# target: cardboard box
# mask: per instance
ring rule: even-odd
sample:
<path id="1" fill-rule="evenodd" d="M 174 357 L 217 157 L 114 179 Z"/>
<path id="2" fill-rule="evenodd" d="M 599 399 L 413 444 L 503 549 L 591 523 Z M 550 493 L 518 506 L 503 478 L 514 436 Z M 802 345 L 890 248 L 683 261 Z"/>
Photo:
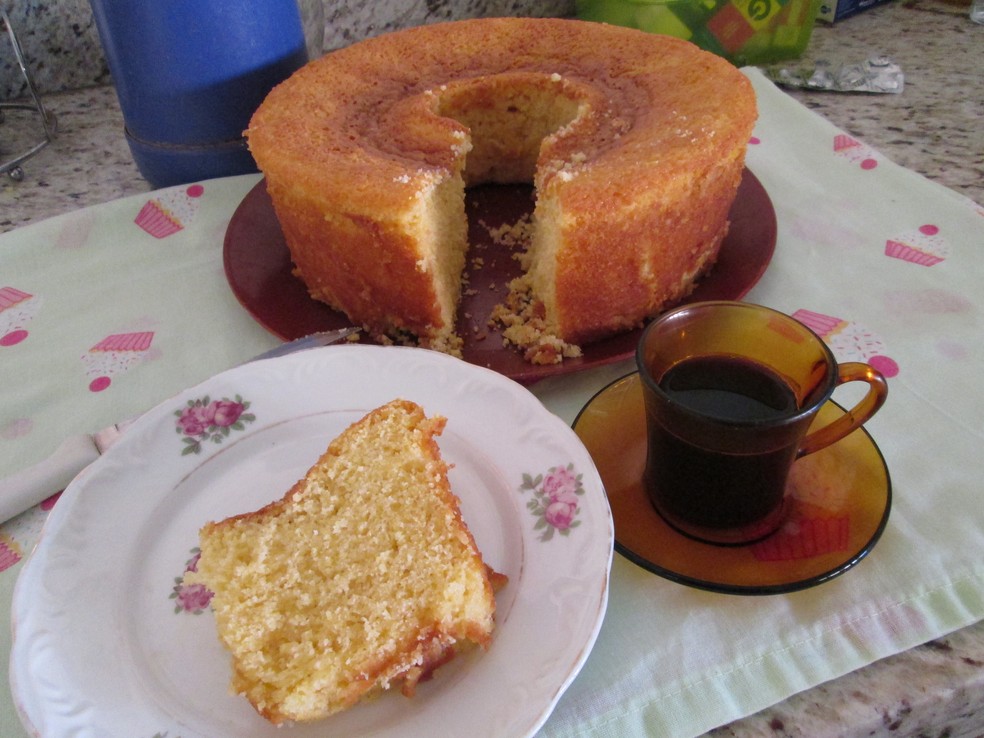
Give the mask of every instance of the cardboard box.
<path id="1" fill-rule="evenodd" d="M 819 3 L 828 0 L 576 0 L 577 16 L 584 20 L 600 21 L 637 28 L 648 32 L 665 34 L 689 40 L 701 47 L 728 59 L 737 65 L 758 64 L 799 57 L 807 45 L 816 19 Z"/>

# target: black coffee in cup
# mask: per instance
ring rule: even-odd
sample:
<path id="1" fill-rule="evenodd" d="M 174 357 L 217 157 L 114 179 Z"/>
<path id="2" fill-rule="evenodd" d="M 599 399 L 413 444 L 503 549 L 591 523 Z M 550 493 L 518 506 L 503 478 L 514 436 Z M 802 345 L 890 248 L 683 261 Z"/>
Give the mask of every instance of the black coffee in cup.
<path id="1" fill-rule="evenodd" d="M 788 444 L 752 453 L 727 453 L 727 440 L 712 432 L 699 443 L 692 443 L 678 437 L 663 425 L 649 437 L 650 456 L 672 459 L 673 464 L 651 465 L 647 487 L 658 492 L 658 507 L 668 519 L 684 519 L 695 525 L 711 528 L 742 528 L 763 521 L 780 506 L 786 473 L 797 446 Z M 740 357 L 708 355 L 689 358 L 676 364 L 663 374 L 657 383 L 672 401 L 682 407 L 729 425 L 773 421 L 793 415 L 798 409 L 795 393 L 778 375 L 766 366 Z"/>
<path id="2" fill-rule="evenodd" d="M 884 378 L 870 366 L 857 362 L 838 364 L 827 345 L 803 324 L 775 310 L 746 303 L 721 301 L 691 304 L 671 311 L 647 326 L 636 351 L 646 409 L 648 450 L 644 484 L 655 509 L 672 526 L 686 535 L 712 543 L 741 545 L 764 537 L 780 527 L 785 513 L 786 480 L 795 459 L 829 445 L 861 426 L 882 405 L 888 391 Z M 849 412 L 816 430 L 810 426 L 837 386 L 857 380 L 869 384 L 868 393 Z"/>

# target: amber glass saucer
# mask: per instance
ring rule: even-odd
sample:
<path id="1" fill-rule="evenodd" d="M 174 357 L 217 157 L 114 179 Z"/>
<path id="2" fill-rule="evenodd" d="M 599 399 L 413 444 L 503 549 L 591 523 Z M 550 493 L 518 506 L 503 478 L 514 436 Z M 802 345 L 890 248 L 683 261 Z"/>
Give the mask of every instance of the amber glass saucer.
<path id="1" fill-rule="evenodd" d="M 646 433 L 642 389 L 638 374 L 633 373 L 606 386 L 585 405 L 574 422 L 574 429 L 593 458 L 604 482 L 615 522 L 615 549 L 639 566 L 668 579 L 702 589 L 733 594 L 759 595 L 792 592 L 821 584 L 849 570 L 872 550 L 886 527 L 891 505 L 891 482 L 883 456 L 867 431 L 861 428 L 833 445 L 796 461 L 790 476 L 789 511 L 782 528 L 765 539 L 745 546 L 726 547 L 704 543 L 682 535 L 667 524 L 651 506 L 641 482 L 646 453 Z M 821 410 L 816 423 L 825 423 L 845 410 L 831 400 Z"/>

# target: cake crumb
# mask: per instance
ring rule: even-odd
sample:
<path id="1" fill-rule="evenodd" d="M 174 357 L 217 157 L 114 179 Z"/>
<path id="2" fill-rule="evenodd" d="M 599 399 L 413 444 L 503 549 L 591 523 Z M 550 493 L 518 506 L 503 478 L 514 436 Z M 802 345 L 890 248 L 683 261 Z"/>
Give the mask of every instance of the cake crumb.
<path id="1" fill-rule="evenodd" d="M 463 358 L 463 340 L 458 334 L 440 335 L 430 339 L 420 338 L 408 331 L 397 329 L 391 329 L 389 333 L 377 332 L 372 332 L 365 328 L 373 341 L 382 346 L 399 346 L 416 347 L 432 349 L 459 358 Z"/>
<path id="2" fill-rule="evenodd" d="M 504 346 L 513 346 L 520 350 L 525 360 L 536 365 L 548 365 L 562 363 L 565 358 L 576 358 L 582 356 L 582 349 L 578 346 L 564 341 L 549 331 L 546 323 L 543 303 L 533 296 L 531 278 L 525 274 L 512 280 L 509 284 L 509 293 L 504 303 L 498 305 L 493 309 L 490 320 L 490 326 L 501 325 Z"/>
<path id="3" fill-rule="evenodd" d="M 489 322 L 489 328 L 502 327 L 503 346 L 517 348 L 526 361 L 532 364 L 547 365 L 562 363 L 565 358 L 576 358 L 582 355 L 581 347 L 566 342 L 549 331 L 546 324 L 544 307 L 541 301 L 534 299 L 531 280 L 527 272 L 530 260 L 530 248 L 533 239 L 534 225 L 531 213 L 524 213 L 515 223 L 506 223 L 493 228 L 482 221 L 494 244 L 514 250 L 512 257 L 520 263 L 525 274 L 510 281 L 507 286 L 508 294 L 504 302 L 493 308 Z M 491 283 L 488 288 L 494 291 L 498 285 Z"/>
<path id="4" fill-rule="evenodd" d="M 506 223 L 496 227 L 491 227 L 484 222 L 480 223 L 486 228 L 494 244 L 507 247 L 527 249 L 532 241 L 533 225 L 531 213 L 526 213 L 514 223 Z"/>

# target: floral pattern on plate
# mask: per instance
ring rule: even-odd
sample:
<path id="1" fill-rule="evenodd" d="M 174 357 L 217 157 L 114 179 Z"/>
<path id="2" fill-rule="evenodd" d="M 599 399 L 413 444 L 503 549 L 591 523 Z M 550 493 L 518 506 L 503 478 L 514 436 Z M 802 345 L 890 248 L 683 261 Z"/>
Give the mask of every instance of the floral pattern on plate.
<path id="1" fill-rule="evenodd" d="M 220 443 L 230 436 L 232 431 L 241 431 L 256 418 L 255 414 L 245 412 L 250 407 L 250 403 L 237 394 L 233 400 L 225 397 L 219 400 L 211 400 L 208 396 L 188 401 L 186 407 L 175 411 L 177 432 L 182 435 L 182 441 L 185 445 L 182 451 L 182 455 L 201 453 L 203 444 L 207 442 Z"/>
<path id="2" fill-rule="evenodd" d="M 174 614 L 187 613 L 198 615 L 205 611 L 209 605 L 214 594 L 202 584 L 189 584 L 184 582 L 184 575 L 174 578 L 174 585 L 169 598 L 175 600 Z M 192 556 L 185 564 L 184 573 L 197 572 L 197 565 L 200 558 L 200 551 L 197 547 L 191 550 Z"/>
<path id="3" fill-rule="evenodd" d="M 576 519 L 580 511 L 579 497 L 585 494 L 581 475 L 574 472 L 574 464 L 570 463 L 565 466 L 550 467 L 546 475 L 539 474 L 535 477 L 524 473 L 520 492 L 533 491 L 533 496 L 527 503 L 527 508 L 537 520 L 533 529 L 541 532 L 538 539 L 543 542 L 551 540 L 556 532 L 567 537 L 575 527 L 580 526 L 581 521 Z"/>

